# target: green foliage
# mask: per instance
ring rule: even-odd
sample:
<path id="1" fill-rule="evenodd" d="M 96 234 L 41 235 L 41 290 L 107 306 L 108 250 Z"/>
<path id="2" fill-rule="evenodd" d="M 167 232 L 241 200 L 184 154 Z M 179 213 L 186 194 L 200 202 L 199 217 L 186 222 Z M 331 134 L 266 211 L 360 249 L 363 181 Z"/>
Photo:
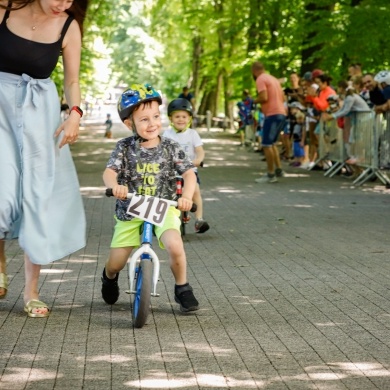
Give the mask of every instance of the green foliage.
<path id="1" fill-rule="evenodd" d="M 364 71 L 376 72 L 389 66 L 390 50 L 386 36 L 390 11 L 387 0 L 245 0 L 201 0 L 197 2 L 188 0 L 124 1 L 91 0 L 85 31 L 80 80 L 84 94 L 100 94 L 108 85 L 101 85 L 94 80 L 94 61 L 101 56 L 94 48 L 95 38 L 100 37 L 111 52 L 110 83 L 123 86 L 130 83 L 147 81 L 164 91 L 169 99 L 178 95 L 184 85 L 188 85 L 196 94 L 197 106 L 218 111 L 227 109 L 227 103 L 237 101 L 241 96 L 242 89 L 247 88 L 255 92 L 250 72 L 251 62 L 261 59 L 269 72 L 277 77 L 286 77 L 293 69 L 299 73 L 318 67 L 328 72 L 336 81 L 346 77 L 348 64 L 355 62 L 362 63 Z M 53 76 L 60 90 L 62 81 L 61 63 Z"/>
<path id="2" fill-rule="evenodd" d="M 99 59 L 99 55 L 94 48 L 95 37 L 99 36 L 107 41 L 115 27 L 115 16 L 112 12 L 112 3 L 106 0 L 90 0 L 87 15 L 84 24 L 84 28 L 83 45 L 80 68 L 80 85 L 82 92 L 82 96 L 89 94 L 100 98 L 104 92 L 104 87 L 97 83 L 94 77 L 95 73 L 94 64 L 94 60 Z M 63 64 L 61 56 L 59 62 L 51 77 L 56 85 L 60 97 L 63 97 Z"/>

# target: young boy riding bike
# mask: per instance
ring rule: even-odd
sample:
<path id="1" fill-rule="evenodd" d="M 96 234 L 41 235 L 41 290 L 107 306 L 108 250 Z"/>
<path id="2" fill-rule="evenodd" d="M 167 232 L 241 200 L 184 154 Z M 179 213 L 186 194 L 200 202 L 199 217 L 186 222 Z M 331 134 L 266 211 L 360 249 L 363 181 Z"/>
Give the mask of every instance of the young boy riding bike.
<path id="1" fill-rule="evenodd" d="M 194 194 L 192 200 L 197 205 L 197 209 L 195 213 L 196 218 L 195 227 L 195 231 L 198 233 L 203 233 L 209 230 L 209 225 L 203 218 L 203 203 L 199 185 L 200 183 L 197 167 L 199 167 L 204 160 L 205 154 L 203 147 L 203 143 L 197 131 L 191 128 L 190 129 L 193 117 L 193 111 L 191 103 L 187 100 L 182 98 L 177 98 L 170 102 L 167 109 L 169 118 L 171 122 L 171 128 L 163 132 L 163 137 L 169 138 L 179 143 L 183 149 L 187 154 L 195 167 L 194 171 L 196 175 L 197 181 Z M 184 186 L 186 186 L 186 181 L 184 181 Z"/>
<path id="2" fill-rule="evenodd" d="M 185 179 L 186 186 L 181 197 L 178 201 L 178 210 L 171 206 L 162 227 L 155 226 L 155 232 L 161 248 L 166 248 L 169 255 L 171 269 L 175 280 L 174 297 L 176 302 L 180 304 L 180 310 L 184 312 L 198 310 L 198 302 L 194 296 L 192 288 L 187 281 L 186 256 L 180 232 L 180 210 L 189 211 L 192 206 L 192 199 L 196 184 L 196 178 L 191 161 L 186 156 L 179 144 L 171 140 L 159 136 L 162 126 L 159 109 L 162 99 L 158 92 L 149 85 L 134 84 L 121 95 L 118 104 L 118 112 L 121 119 L 128 128 L 133 131 L 134 135 L 123 139 L 118 142 L 110 157 L 103 175 L 104 184 L 113 191 L 113 195 L 117 198 L 115 214 L 116 223 L 109 258 L 105 265 L 102 278 L 102 297 L 107 304 L 114 304 L 119 296 L 118 276 L 120 272 L 125 266 L 133 248 L 140 245 L 139 231 L 143 221 L 126 213 L 130 201 L 126 199 L 127 192 L 133 192 L 143 195 L 149 195 L 166 199 L 172 200 L 176 193 L 176 182 L 175 177 L 177 171 Z"/>

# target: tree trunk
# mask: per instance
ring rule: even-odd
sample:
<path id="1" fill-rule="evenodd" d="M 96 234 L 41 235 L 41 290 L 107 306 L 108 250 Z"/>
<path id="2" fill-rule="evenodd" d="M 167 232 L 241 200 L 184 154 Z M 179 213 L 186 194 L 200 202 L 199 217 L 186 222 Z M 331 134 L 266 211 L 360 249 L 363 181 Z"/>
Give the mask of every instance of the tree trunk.
<path id="1" fill-rule="evenodd" d="M 192 63 L 192 72 L 193 76 L 192 85 L 192 89 L 195 95 L 195 101 L 197 106 L 199 105 L 200 85 L 200 75 L 201 65 L 200 67 L 201 60 L 201 56 L 203 51 L 202 47 L 201 38 L 199 35 L 193 38 L 192 42 L 193 46 Z M 193 108 L 196 109 L 196 107 Z"/>
<path id="2" fill-rule="evenodd" d="M 250 0 L 250 7 L 249 18 L 250 24 L 248 30 L 247 51 L 248 57 L 252 53 L 261 48 L 265 42 L 265 37 L 264 33 L 265 29 L 265 19 L 259 16 L 262 14 L 264 0 Z M 244 87 L 241 89 L 251 89 L 253 85 L 253 80 L 251 74 L 251 63 L 246 66 L 246 71 L 243 75 L 242 86 Z"/>
<path id="3" fill-rule="evenodd" d="M 223 79 L 224 93 L 224 109 L 225 117 L 226 119 L 224 129 L 228 128 L 233 129 L 234 127 L 233 116 L 231 100 L 230 83 L 230 77 L 225 73 L 227 72 L 223 72 L 222 79 Z"/>
<path id="4" fill-rule="evenodd" d="M 320 20 L 321 22 L 321 11 L 326 11 L 330 12 L 334 6 L 332 4 L 324 6 L 319 6 L 315 3 L 307 3 L 305 6 L 305 12 L 306 16 L 305 20 L 308 27 L 305 31 L 307 31 L 305 36 L 303 40 L 302 59 L 301 73 L 303 74 L 308 71 L 312 71 L 312 70 L 317 68 L 321 68 L 322 58 L 318 56 L 318 52 L 325 46 L 325 42 L 311 44 L 312 41 L 315 40 L 319 32 L 315 30 L 310 26 L 317 25 Z"/>

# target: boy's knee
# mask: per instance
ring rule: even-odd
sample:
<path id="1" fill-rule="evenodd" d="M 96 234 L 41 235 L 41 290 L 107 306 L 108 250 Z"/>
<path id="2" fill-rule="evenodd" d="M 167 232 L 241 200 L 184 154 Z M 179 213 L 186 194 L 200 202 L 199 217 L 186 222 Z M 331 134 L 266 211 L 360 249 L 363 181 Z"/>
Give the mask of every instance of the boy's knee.
<path id="1" fill-rule="evenodd" d="M 170 258 L 175 259 L 173 258 L 178 258 L 184 256 L 185 252 L 184 251 L 184 247 L 182 241 L 176 240 L 170 240 L 169 242 L 164 244 L 165 247 L 168 253 Z"/>
<path id="2" fill-rule="evenodd" d="M 105 267 L 107 275 L 114 275 L 117 274 L 122 271 L 125 266 L 126 263 L 122 264 L 122 263 L 113 262 L 109 260 L 108 260 L 105 265 Z M 112 276 L 108 276 L 110 277 Z"/>
<path id="3" fill-rule="evenodd" d="M 113 248 L 111 249 L 109 258 L 106 263 L 106 269 L 111 273 L 117 273 L 121 271 L 125 266 L 131 253 L 132 249 L 127 247 L 125 248 Z"/>

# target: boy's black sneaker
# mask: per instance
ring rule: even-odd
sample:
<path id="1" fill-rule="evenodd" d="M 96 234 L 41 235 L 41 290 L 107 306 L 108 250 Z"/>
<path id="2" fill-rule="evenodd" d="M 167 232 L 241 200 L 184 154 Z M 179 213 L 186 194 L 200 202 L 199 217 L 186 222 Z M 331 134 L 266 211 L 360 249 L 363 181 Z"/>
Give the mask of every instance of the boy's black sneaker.
<path id="1" fill-rule="evenodd" d="M 118 283 L 119 273 L 117 273 L 115 278 L 111 279 L 107 278 L 105 271 L 105 267 L 103 270 L 103 274 L 101 279 L 102 283 L 102 287 L 101 292 L 102 292 L 102 296 L 105 302 L 110 305 L 115 304 L 119 297 L 119 287 Z"/>
<path id="2" fill-rule="evenodd" d="M 182 312 L 186 312 L 195 311 L 199 309 L 199 303 L 195 297 L 193 293 L 193 290 L 191 286 L 187 283 L 187 284 L 180 286 L 175 286 L 175 290 L 174 295 L 175 301 L 180 304 L 180 309 Z"/>
<path id="3" fill-rule="evenodd" d="M 197 219 L 195 223 L 195 232 L 198 233 L 203 233 L 207 231 L 210 227 L 208 223 L 205 220 L 201 219 Z"/>

